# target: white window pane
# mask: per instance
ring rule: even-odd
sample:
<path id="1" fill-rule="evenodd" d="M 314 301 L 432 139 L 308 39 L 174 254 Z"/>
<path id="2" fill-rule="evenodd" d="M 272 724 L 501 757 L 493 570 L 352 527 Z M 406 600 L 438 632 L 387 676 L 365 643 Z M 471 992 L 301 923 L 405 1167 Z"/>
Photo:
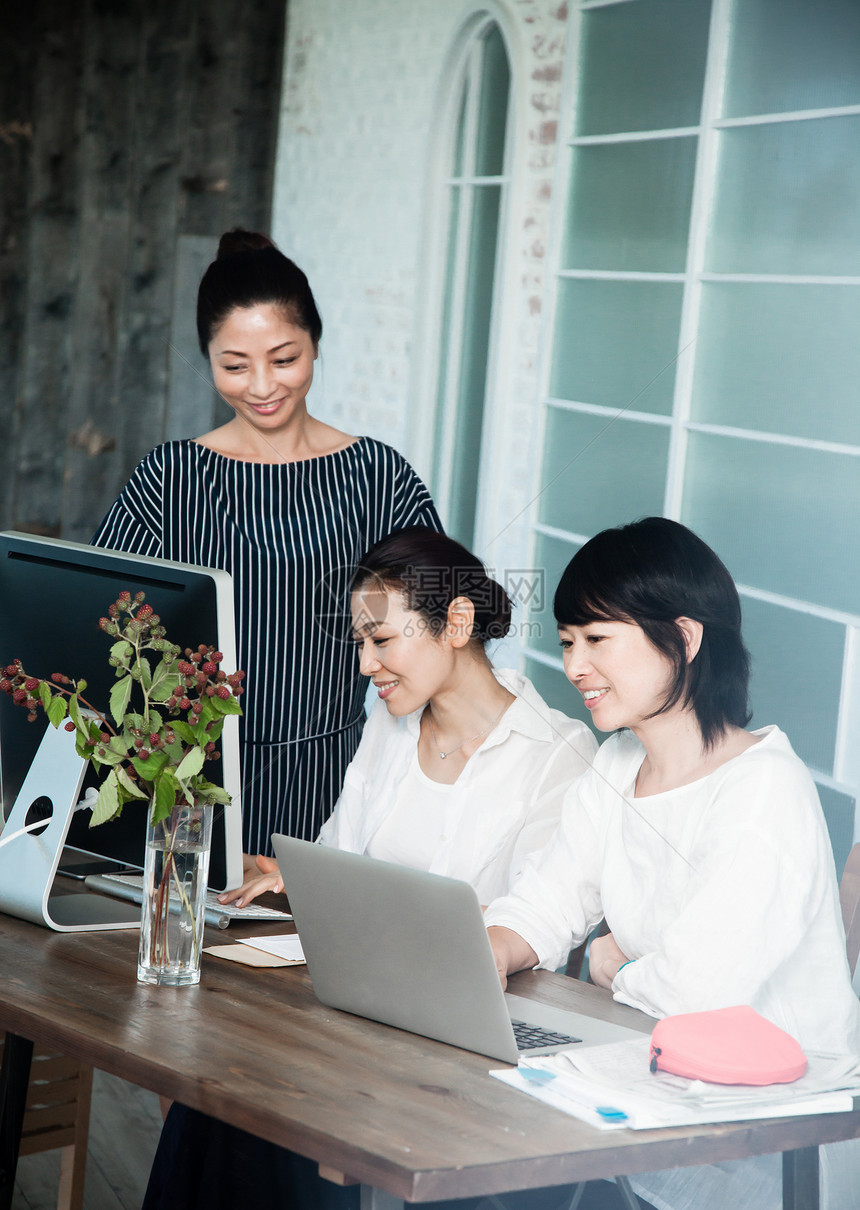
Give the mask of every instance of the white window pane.
<path id="1" fill-rule="evenodd" d="M 799 756 L 824 773 L 832 774 L 835 749 L 845 635 L 843 625 L 746 597 L 743 601 L 743 631 L 752 659 L 751 702 L 754 712 L 753 727 L 776 723 L 786 732 Z M 814 677 L 798 674 L 801 661 L 808 660 L 810 652 L 816 653 Z"/>
<path id="2" fill-rule="evenodd" d="M 484 186 L 473 188 L 469 257 L 463 313 L 459 321 L 464 328 L 459 380 L 457 387 L 454 449 L 455 461 L 448 510 L 448 528 L 452 535 L 469 547 L 472 543 L 477 502 L 476 483 L 480 457 L 494 278 L 501 186 Z"/>
<path id="3" fill-rule="evenodd" d="M 820 784 L 818 790 L 827 825 L 835 860 L 837 879 L 841 878 L 848 855 L 853 843 L 855 810 L 855 798 Z"/>
<path id="4" fill-rule="evenodd" d="M 591 535 L 605 528 L 627 522 L 639 516 L 662 513 L 668 449 L 669 429 L 665 426 L 620 420 L 610 421 L 605 417 L 550 408 L 548 412 L 540 510 L 540 521 L 555 528 Z"/>
<path id="5" fill-rule="evenodd" d="M 699 122 L 710 13 L 710 0 L 651 0 L 583 11 L 580 80 L 577 108 L 576 134 L 583 135 L 628 131 L 667 129 L 695 125 Z"/>
<path id="6" fill-rule="evenodd" d="M 501 175 L 504 170 L 504 159 L 508 95 L 510 76 L 509 65 L 503 39 L 497 25 L 493 25 L 484 41 L 483 54 L 483 68 L 479 103 L 475 174 L 479 176 Z"/>
<path id="7" fill-rule="evenodd" d="M 560 710 L 570 717 L 590 723 L 589 713 L 582 703 L 582 696 L 567 680 L 563 673 L 527 657 L 525 661 L 525 673 L 531 679 L 538 691 L 550 706 Z M 600 740 L 606 736 L 597 736 Z"/>
<path id="8" fill-rule="evenodd" d="M 694 420 L 817 439 L 860 445 L 860 286 L 835 286 L 714 283 L 704 283 L 691 414 Z"/>
<path id="9" fill-rule="evenodd" d="M 732 16 L 732 28 L 724 116 L 731 117 L 860 104 L 860 4 L 852 0 L 780 0 L 776 7 L 773 0 L 735 0 Z"/>
<path id="10" fill-rule="evenodd" d="M 553 610 L 553 598 L 562 574 L 579 547 L 571 542 L 538 533 L 535 550 L 534 567 L 544 575 L 545 589 L 542 609 L 532 608 L 529 613 L 528 646 L 540 651 L 545 654 L 560 658 L 561 652 Z"/>
<path id="11" fill-rule="evenodd" d="M 808 275 L 860 275 L 860 117 L 852 116 L 726 129 L 720 132 L 721 163 L 712 233 L 707 252 L 706 269 L 717 272 Z"/>
<path id="12" fill-rule="evenodd" d="M 860 606 L 860 559 L 853 557 L 860 548 L 860 460 L 855 457 L 692 432 L 689 437 L 682 519 L 719 551 L 737 581 L 818 605 L 853 612 Z"/>
<path id="13" fill-rule="evenodd" d="M 698 139 L 676 138 L 639 142 L 579 147 L 573 151 L 572 203 L 562 267 L 665 272 L 681 272 L 685 269 L 690 211 Z"/>
<path id="14" fill-rule="evenodd" d="M 682 294 L 682 287 L 679 283 L 611 281 L 588 279 L 568 279 L 560 281 L 556 321 L 550 391 L 555 398 L 668 414 L 672 410 Z"/>
<path id="15" fill-rule="evenodd" d="M 457 177 L 463 176 L 466 171 L 464 163 L 464 148 L 465 130 L 468 89 L 465 80 L 461 90 L 461 97 L 458 109 L 456 125 L 452 176 Z"/>

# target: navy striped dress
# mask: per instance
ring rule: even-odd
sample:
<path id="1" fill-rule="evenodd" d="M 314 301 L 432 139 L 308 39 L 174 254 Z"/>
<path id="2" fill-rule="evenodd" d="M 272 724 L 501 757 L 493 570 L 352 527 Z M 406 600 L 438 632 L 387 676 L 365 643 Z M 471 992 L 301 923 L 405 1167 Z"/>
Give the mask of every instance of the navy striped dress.
<path id="1" fill-rule="evenodd" d="M 356 649 L 349 631 L 348 584 L 358 560 L 371 545 L 394 530 L 417 524 L 442 529 L 427 488 L 397 451 L 370 438 L 360 438 L 346 448 L 318 458 L 279 464 L 259 464 L 226 457 L 187 439 L 159 446 L 142 460 L 94 536 L 93 545 L 226 570 L 234 576 L 238 663 L 247 675 L 241 725 L 244 847 L 248 853 L 269 853 L 273 830 L 312 840 L 334 805 L 361 734 L 366 681 L 359 675 Z"/>

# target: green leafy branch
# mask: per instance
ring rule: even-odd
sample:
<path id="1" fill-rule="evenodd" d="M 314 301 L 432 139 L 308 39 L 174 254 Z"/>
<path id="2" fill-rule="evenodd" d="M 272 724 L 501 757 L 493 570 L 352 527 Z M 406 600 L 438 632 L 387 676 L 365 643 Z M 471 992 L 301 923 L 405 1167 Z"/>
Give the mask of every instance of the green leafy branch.
<path id="1" fill-rule="evenodd" d="M 230 794 L 203 775 L 204 765 L 221 757 L 216 747 L 227 715 L 241 715 L 242 671 L 226 674 L 220 667 L 222 653 L 204 645 L 183 651 L 167 639 L 164 628 L 143 594 L 123 592 L 98 624 L 114 641 L 108 658 L 117 678 L 110 691 L 107 713 L 86 700 L 87 681 L 53 673 L 49 681 L 27 674 L 19 659 L 6 666 L 0 679 L 0 689 L 8 693 L 15 704 L 25 707 L 32 722 L 42 708 L 53 726 L 76 732 L 76 751 L 97 769 L 102 778 L 90 826 L 118 817 L 127 801 L 151 800 L 153 824 L 167 817 L 177 801 L 229 804 Z"/>

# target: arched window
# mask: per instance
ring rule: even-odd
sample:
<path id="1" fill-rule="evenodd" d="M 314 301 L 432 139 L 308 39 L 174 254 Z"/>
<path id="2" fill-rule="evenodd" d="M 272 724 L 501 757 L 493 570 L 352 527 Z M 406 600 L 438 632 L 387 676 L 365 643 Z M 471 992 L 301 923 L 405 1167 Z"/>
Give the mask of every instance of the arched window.
<path id="1" fill-rule="evenodd" d="M 446 222 L 444 267 L 438 334 L 432 473 L 433 490 L 450 533 L 469 547 L 473 544 L 481 477 L 481 458 L 485 403 L 491 376 L 488 371 L 493 340 L 493 319 L 500 231 L 504 220 L 508 167 L 507 136 L 510 102 L 510 62 L 499 25 L 487 15 L 475 25 L 462 57 L 453 95 L 456 101 L 448 116 L 449 132 L 445 154 L 445 202 Z"/>

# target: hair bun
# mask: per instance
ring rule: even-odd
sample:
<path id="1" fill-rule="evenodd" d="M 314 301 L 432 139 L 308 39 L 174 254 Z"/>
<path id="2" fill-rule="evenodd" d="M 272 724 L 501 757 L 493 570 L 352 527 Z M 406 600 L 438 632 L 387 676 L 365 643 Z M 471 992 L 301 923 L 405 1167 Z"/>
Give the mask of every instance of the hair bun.
<path id="1" fill-rule="evenodd" d="M 512 602 L 507 592 L 499 582 L 488 576 L 484 576 L 482 580 L 475 583 L 468 594 L 475 605 L 475 634 L 484 642 L 500 639 L 510 632 L 512 623 Z"/>
<path id="2" fill-rule="evenodd" d="M 269 237 L 261 233 L 251 232 L 237 227 L 223 234 L 220 239 L 216 259 L 221 260 L 228 256 L 243 252 L 256 251 L 275 248 L 274 244 Z"/>

